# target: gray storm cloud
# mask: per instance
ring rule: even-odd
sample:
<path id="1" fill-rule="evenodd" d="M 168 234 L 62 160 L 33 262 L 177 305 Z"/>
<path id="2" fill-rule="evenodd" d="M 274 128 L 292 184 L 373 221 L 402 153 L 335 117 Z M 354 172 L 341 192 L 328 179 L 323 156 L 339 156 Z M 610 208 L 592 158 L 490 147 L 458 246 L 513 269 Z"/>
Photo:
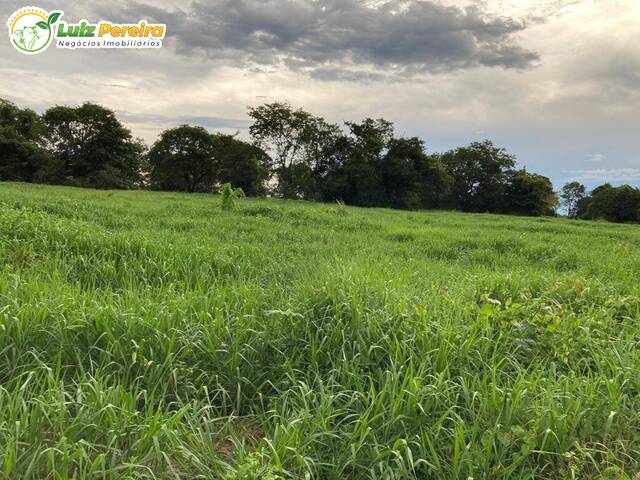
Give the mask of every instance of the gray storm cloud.
<path id="1" fill-rule="evenodd" d="M 128 18 L 144 16 L 169 23 L 171 27 L 167 43 L 173 42 L 180 53 L 206 56 L 235 66 L 250 65 L 283 67 L 293 71 L 306 71 L 318 79 L 349 79 L 374 77 L 382 71 L 386 75 L 410 75 L 415 73 L 448 71 L 477 66 L 502 67 L 510 69 L 527 69 L 539 59 L 537 54 L 518 45 L 515 35 L 526 28 L 526 23 L 508 17 L 491 15 L 477 6 L 461 8 L 428 1 L 388 1 L 374 7 L 371 3 L 354 0 L 218 0 L 206 3 L 195 2 L 187 9 L 167 9 L 130 1 L 122 8 L 101 7 L 104 13 Z"/>

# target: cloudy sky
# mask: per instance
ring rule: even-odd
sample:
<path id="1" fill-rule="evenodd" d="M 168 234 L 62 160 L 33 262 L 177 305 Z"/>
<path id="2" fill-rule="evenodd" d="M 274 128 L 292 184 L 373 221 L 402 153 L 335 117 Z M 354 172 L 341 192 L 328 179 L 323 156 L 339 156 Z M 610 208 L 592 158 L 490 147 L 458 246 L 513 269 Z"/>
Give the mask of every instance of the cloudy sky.
<path id="1" fill-rule="evenodd" d="M 167 23 L 167 36 L 162 50 L 58 50 L 53 46 L 38 56 L 23 56 L 9 45 L 6 30 L 0 45 L 0 96 L 40 111 L 52 105 L 95 101 L 113 108 L 136 135 L 151 143 L 160 130 L 183 123 L 197 123 L 213 130 L 247 133 L 247 106 L 283 99 L 334 122 L 380 116 L 395 122 L 398 134 L 423 137 L 430 151 L 441 151 L 487 137 L 510 150 L 528 170 L 549 175 L 558 186 L 574 178 L 593 186 L 604 181 L 640 185 L 640 0 L 216 0 L 202 1 L 154 0 L 97 2 L 84 0 L 20 2 L 0 0 L 0 13 L 4 23 L 13 11 L 28 4 L 64 11 L 65 21 L 109 20 L 133 23 L 141 19 Z"/>

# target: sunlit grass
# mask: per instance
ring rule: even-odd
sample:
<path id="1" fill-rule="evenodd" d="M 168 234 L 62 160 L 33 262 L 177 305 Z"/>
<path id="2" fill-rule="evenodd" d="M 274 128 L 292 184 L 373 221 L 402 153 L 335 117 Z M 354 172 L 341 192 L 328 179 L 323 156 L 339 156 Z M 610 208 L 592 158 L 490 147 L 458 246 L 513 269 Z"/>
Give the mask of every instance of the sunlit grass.
<path id="1" fill-rule="evenodd" d="M 485 479 L 635 478 L 640 469 L 640 284 L 640 229 L 636 226 L 444 212 L 406 212 L 271 200 L 239 200 L 233 210 L 222 211 L 219 197 L 145 192 L 109 192 L 6 183 L 0 184 L 0 478 L 202 478 L 261 479 L 276 478 Z"/>

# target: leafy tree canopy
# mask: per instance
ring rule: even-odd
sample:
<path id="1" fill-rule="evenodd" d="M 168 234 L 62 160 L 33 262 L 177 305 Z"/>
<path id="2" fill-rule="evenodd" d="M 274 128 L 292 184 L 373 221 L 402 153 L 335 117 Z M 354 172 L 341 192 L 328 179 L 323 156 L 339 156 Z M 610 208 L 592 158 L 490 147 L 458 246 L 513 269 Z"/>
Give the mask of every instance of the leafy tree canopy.
<path id="1" fill-rule="evenodd" d="M 0 180 L 26 181 L 30 182 L 38 179 L 38 173 L 49 163 L 49 158 L 42 146 L 42 136 L 45 130 L 39 117 L 35 112 L 29 109 L 21 109 L 8 101 L 0 98 Z"/>
<path id="2" fill-rule="evenodd" d="M 321 168 L 322 160 L 332 148 L 336 137 L 339 133 L 339 128 L 335 125 L 327 123 L 323 118 L 315 116 L 300 109 L 294 109 L 290 104 L 277 102 L 249 109 L 248 115 L 254 120 L 249 130 L 255 144 L 269 154 L 273 161 L 273 167 L 277 176 L 279 193 L 286 198 L 312 198 L 316 195 L 313 186 L 304 179 L 307 175 L 306 171 L 315 171 Z"/>
<path id="3" fill-rule="evenodd" d="M 584 185 L 576 181 L 565 183 L 560 193 L 561 204 L 566 208 L 568 216 L 574 218 L 578 216 L 578 206 L 581 200 L 586 197 L 586 189 Z"/>
<path id="4" fill-rule="evenodd" d="M 270 168 L 272 163 L 271 159 L 264 150 L 256 146 L 238 139 L 233 135 L 213 134 L 214 153 L 218 169 L 218 179 L 221 184 L 228 183 L 234 187 L 239 188 L 248 196 L 257 196 L 265 193 L 265 184 L 271 175 Z"/>
<path id="5" fill-rule="evenodd" d="M 453 180 L 451 191 L 450 206 L 466 211 L 485 212 L 497 212 L 503 209 L 504 194 L 507 183 L 515 167 L 515 157 L 507 153 L 505 149 L 494 146 L 491 141 L 487 140 L 483 142 L 474 142 L 468 146 L 455 149 L 445 153 L 440 157 L 445 168 Z"/>
<path id="6" fill-rule="evenodd" d="M 549 178 L 541 175 L 531 174 L 523 170 L 518 170 L 511 178 L 505 190 L 505 199 L 504 208 L 505 212 L 523 215 L 541 216 L 544 215 L 553 215 L 558 205 L 558 200 L 557 196 L 554 192 L 552 183 Z"/>
<path id="7" fill-rule="evenodd" d="M 42 117 L 47 130 L 47 145 L 56 162 L 49 175 L 51 181 L 74 182 L 81 186 L 100 188 L 134 188 L 141 183 L 141 172 L 144 147 L 141 141 L 132 138 L 131 132 L 117 119 L 114 112 L 100 105 L 89 103 L 76 107 L 59 106 L 48 109 Z"/>
<path id="8" fill-rule="evenodd" d="M 203 127 L 183 125 L 165 131 L 161 134 L 159 139 L 151 148 L 148 155 L 149 163 L 151 170 L 151 184 L 154 189 L 194 192 L 203 192 L 212 191 L 218 178 L 219 164 L 216 159 L 216 147 L 214 137 Z"/>
<path id="9" fill-rule="evenodd" d="M 227 183 L 251 196 L 263 194 L 265 190 L 265 183 L 270 175 L 271 159 L 261 148 L 238 139 L 234 136 L 217 133 L 212 134 L 202 127 L 183 125 L 182 126 L 164 131 L 149 151 L 148 158 L 151 171 L 151 186 L 156 189 L 192 192 L 210 192 L 215 190 L 221 185 Z"/>
<path id="10" fill-rule="evenodd" d="M 609 184 L 605 184 L 593 190 L 587 209 L 587 217 L 596 219 L 601 218 L 614 222 L 623 223 L 636 222 L 640 222 L 640 189 L 625 185 L 614 187 Z"/>

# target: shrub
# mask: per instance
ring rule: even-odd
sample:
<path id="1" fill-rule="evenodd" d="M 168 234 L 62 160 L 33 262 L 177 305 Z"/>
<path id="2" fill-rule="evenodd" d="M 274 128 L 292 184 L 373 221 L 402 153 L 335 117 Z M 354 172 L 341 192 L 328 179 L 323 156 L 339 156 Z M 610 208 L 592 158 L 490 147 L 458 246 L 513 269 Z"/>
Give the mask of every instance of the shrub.
<path id="1" fill-rule="evenodd" d="M 222 210 L 232 210 L 234 206 L 236 199 L 240 198 L 244 198 L 244 191 L 240 188 L 234 189 L 230 183 L 225 183 L 222 188 L 221 193 L 222 201 L 221 206 Z"/>

